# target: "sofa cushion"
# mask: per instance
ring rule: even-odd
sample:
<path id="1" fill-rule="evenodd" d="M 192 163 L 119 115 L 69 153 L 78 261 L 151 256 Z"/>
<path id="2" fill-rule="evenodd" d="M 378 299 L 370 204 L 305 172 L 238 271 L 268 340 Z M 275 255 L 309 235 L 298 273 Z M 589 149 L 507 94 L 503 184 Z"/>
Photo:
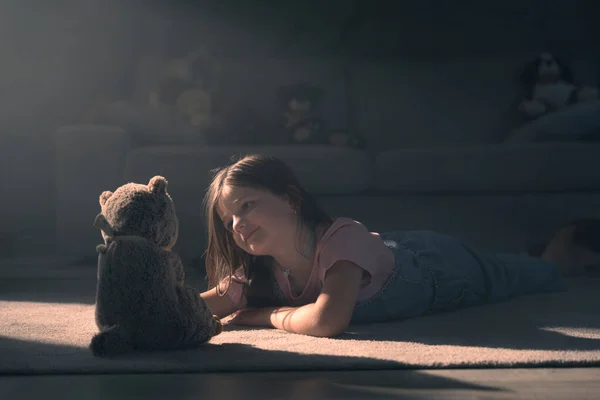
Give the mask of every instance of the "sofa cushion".
<path id="1" fill-rule="evenodd" d="M 491 192 L 514 191 L 561 191 L 600 188 L 600 170 L 597 166 L 597 159 L 600 154 L 600 145 L 593 145 L 589 143 L 542 143 L 522 145 L 497 145 L 420 149 L 396 149 L 385 151 L 377 156 L 375 170 L 376 189 L 387 191 L 432 192 Z"/>
<path id="2" fill-rule="evenodd" d="M 369 134 L 369 143 L 381 150 L 391 147 L 430 147 L 456 144 L 495 143 L 502 135 L 500 125 L 516 95 L 515 88 L 511 86 L 512 74 L 529 56 L 518 54 L 511 57 L 501 57 L 481 59 L 441 60 L 434 62 L 420 61 L 368 62 L 356 63 L 351 66 L 351 73 L 355 119 L 359 130 Z"/>
<path id="3" fill-rule="evenodd" d="M 373 231 L 384 232 L 398 230 L 431 230 L 452 235 L 482 249 L 497 252 L 520 252 L 533 243 L 543 243 L 556 229 L 576 219 L 590 217 L 600 217 L 600 192 L 590 193 L 540 193 L 525 194 L 439 194 L 404 194 L 400 196 L 385 196 L 321 197 L 320 202 L 331 215 L 349 217 L 360 221 Z"/>
<path id="4" fill-rule="evenodd" d="M 514 74 L 533 56 L 529 52 L 513 54 L 500 54 L 496 56 L 471 58 L 456 57 L 447 59 L 415 61 L 408 59 L 402 61 L 353 63 L 350 67 L 350 77 L 352 93 L 352 116 L 359 130 L 368 134 L 369 145 L 381 150 L 392 147 L 415 148 L 454 145 L 467 145 L 501 143 L 513 129 L 517 113 L 516 105 L 522 100 L 518 87 L 513 84 Z M 584 58 L 570 58 L 569 63 L 579 80 L 591 85 L 595 80 L 595 63 Z"/>
<path id="5" fill-rule="evenodd" d="M 187 190 L 192 187 L 203 192 L 207 188 L 212 177 L 211 170 L 228 164 L 232 156 L 256 153 L 269 154 L 280 158 L 290 165 L 297 175 L 301 183 L 310 191 L 316 194 L 352 194 L 368 189 L 371 183 L 371 161 L 366 153 L 354 149 L 326 146 L 258 146 L 238 147 L 222 146 L 209 147 L 158 146 L 137 148 L 128 154 L 125 165 L 125 180 L 146 181 L 153 175 L 162 174 L 176 186 Z"/>
<path id="6" fill-rule="evenodd" d="M 522 143 L 540 141 L 575 141 L 583 139 L 600 141 L 600 101 L 594 101 L 577 104 L 564 109 L 544 116 L 527 123 L 513 131 L 508 141 L 514 143 Z"/>
<path id="7" fill-rule="evenodd" d="M 299 82 L 307 82 L 318 86 L 324 89 L 326 93 L 322 100 L 321 109 L 322 115 L 328 126 L 335 129 L 347 129 L 346 99 L 347 95 L 342 67 L 337 60 L 324 58 L 318 59 L 294 59 L 290 60 L 270 58 L 262 59 L 253 58 L 251 59 L 225 59 L 219 60 L 222 76 L 227 78 L 220 84 L 220 95 L 224 114 L 234 116 L 241 112 L 251 112 L 253 121 L 279 121 L 282 116 L 282 105 L 278 100 L 278 92 L 281 87 Z"/>

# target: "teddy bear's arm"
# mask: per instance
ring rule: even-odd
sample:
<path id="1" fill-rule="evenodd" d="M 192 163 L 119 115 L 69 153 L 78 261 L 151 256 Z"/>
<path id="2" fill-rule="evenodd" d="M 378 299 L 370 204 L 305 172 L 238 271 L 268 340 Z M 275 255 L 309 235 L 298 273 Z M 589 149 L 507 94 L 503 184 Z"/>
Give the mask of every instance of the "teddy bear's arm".
<path id="1" fill-rule="evenodd" d="M 186 318 L 186 337 L 188 342 L 193 343 L 201 343 L 207 341 L 212 337 L 218 335 L 222 330 L 222 325 L 219 318 L 213 315 L 212 311 L 201 297 L 199 292 L 194 288 L 183 286 L 176 287 L 180 303 L 181 312 Z"/>
<path id="2" fill-rule="evenodd" d="M 185 273 L 182 261 L 180 257 L 174 252 L 170 251 L 167 256 L 169 261 L 169 263 L 174 272 L 176 281 L 179 286 L 183 286 L 185 279 Z"/>
<path id="3" fill-rule="evenodd" d="M 107 244 L 109 245 L 101 244 L 96 246 L 96 250 L 98 254 L 97 279 L 95 315 L 96 325 L 100 331 L 116 323 L 116 321 L 109 318 L 110 312 L 110 302 L 108 301 L 106 292 L 107 278 L 106 274 L 109 269 L 108 263 L 110 258 L 107 254 L 111 243 Z"/>

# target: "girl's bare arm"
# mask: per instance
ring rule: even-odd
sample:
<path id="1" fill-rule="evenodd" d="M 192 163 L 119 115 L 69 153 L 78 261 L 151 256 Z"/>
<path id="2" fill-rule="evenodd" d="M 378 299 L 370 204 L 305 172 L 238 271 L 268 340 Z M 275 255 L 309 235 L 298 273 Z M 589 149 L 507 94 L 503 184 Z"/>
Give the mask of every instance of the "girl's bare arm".
<path id="1" fill-rule="evenodd" d="M 363 273 L 363 269 L 350 261 L 337 261 L 326 273 L 323 289 L 316 302 L 299 307 L 277 307 L 243 310 L 230 323 L 242 325 L 268 326 L 294 333 L 323 337 L 333 337 L 342 334 L 350 324 L 359 291 Z"/>
<path id="2" fill-rule="evenodd" d="M 221 318 L 228 316 L 237 311 L 237 307 L 230 298 L 229 296 L 225 295 L 221 296 L 217 294 L 217 290 L 218 289 L 214 288 L 200 294 L 200 296 L 204 299 L 208 306 L 211 310 L 213 314 Z"/>

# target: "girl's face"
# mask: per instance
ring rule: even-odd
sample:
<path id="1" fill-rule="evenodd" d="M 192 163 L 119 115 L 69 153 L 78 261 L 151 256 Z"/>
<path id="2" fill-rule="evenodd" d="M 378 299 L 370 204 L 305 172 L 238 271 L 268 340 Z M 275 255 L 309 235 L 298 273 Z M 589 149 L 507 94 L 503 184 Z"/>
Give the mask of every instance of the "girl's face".
<path id="1" fill-rule="evenodd" d="M 246 187 L 234 187 L 224 186 L 217 207 L 217 211 L 222 222 L 226 229 L 232 232 L 234 240 L 239 247 L 248 253 L 256 256 L 273 255 L 280 252 L 282 248 L 288 248 L 290 243 L 295 237 L 298 220 L 293 207 L 287 198 L 274 195 L 268 191 Z"/>

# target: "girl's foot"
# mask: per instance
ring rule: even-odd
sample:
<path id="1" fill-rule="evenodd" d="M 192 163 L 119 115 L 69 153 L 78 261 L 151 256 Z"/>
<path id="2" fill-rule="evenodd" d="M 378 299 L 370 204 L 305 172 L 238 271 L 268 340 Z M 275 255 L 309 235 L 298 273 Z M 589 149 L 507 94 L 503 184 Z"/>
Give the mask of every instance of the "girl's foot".
<path id="1" fill-rule="evenodd" d="M 595 220 L 591 219 L 571 224 L 560 229 L 556 233 L 548 243 L 541 255 L 542 259 L 555 263 L 558 267 L 561 274 L 567 277 L 573 277 L 597 273 L 600 268 L 600 226 L 600 220 Z"/>

